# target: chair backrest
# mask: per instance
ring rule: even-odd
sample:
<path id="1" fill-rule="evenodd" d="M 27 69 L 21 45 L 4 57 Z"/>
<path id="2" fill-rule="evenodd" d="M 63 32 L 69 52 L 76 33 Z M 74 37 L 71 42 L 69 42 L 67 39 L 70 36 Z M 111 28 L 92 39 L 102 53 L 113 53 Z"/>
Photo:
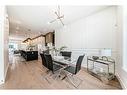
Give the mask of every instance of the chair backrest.
<path id="1" fill-rule="evenodd" d="M 72 52 L 66 51 L 61 51 L 60 54 L 61 52 L 62 56 L 67 57 L 69 57 L 70 59 L 71 55 Z"/>
<path id="2" fill-rule="evenodd" d="M 76 65 L 75 74 L 79 72 L 81 68 L 81 64 L 85 55 L 81 55 L 80 57 L 79 55 Z"/>
<path id="3" fill-rule="evenodd" d="M 40 53 L 40 54 L 42 61 L 42 66 L 43 64 L 46 68 L 48 65 L 46 62 L 46 61 L 45 57 L 43 53 Z"/>
<path id="4" fill-rule="evenodd" d="M 46 62 L 48 65 L 48 67 L 47 68 L 52 71 L 53 71 L 53 65 L 52 56 L 49 54 L 44 54 L 46 61 Z"/>

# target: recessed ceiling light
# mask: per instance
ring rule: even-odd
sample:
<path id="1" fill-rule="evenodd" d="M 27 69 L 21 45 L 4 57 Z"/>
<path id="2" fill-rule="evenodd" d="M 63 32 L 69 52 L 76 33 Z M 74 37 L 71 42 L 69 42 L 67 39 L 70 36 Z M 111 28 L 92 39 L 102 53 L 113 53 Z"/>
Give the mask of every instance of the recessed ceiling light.
<path id="1" fill-rule="evenodd" d="M 52 23 L 48 22 L 46 23 L 49 25 Z"/>

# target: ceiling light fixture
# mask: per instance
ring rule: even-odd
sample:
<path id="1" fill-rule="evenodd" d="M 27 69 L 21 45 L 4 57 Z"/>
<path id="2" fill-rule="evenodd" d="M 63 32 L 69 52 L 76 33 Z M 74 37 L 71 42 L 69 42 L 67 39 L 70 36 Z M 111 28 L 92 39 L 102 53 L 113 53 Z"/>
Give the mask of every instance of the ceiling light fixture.
<path id="1" fill-rule="evenodd" d="M 59 20 L 64 27 L 64 24 L 62 20 L 64 17 L 64 15 L 61 15 L 61 12 L 60 7 L 59 5 L 57 11 L 54 12 L 57 17 L 57 18 L 49 22 L 52 23 L 56 21 Z"/>

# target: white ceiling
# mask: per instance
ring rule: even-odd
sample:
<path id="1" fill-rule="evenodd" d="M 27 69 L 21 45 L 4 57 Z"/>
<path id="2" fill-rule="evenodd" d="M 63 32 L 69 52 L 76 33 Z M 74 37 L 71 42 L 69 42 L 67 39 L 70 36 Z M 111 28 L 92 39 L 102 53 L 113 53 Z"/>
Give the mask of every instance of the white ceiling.
<path id="1" fill-rule="evenodd" d="M 7 11 L 9 16 L 10 26 L 10 35 L 11 37 L 15 37 L 19 38 L 24 39 L 28 37 L 34 37 L 40 34 L 44 34 L 48 32 L 52 31 L 57 28 L 63 27 L 61 23 L 58 21 L 57 21 L 53 23 L 49 24 L 47 23 L 51 21 L 56 18 L 57 18 L 54 12 L 57 8 L 57 6 L 7 6 Z M 63 21 L 65 25 L 66 25 L 75 21 L 83 17 L 87 16 L 103 9 L 108 7 L 110 6 L 60 6 L 61 10 L 61 14 L 64 14 L 64 18 Z M 16 28 L 17 26 L 17 30 Z M 28 30 L 29 29 L 31 30 Z"/>

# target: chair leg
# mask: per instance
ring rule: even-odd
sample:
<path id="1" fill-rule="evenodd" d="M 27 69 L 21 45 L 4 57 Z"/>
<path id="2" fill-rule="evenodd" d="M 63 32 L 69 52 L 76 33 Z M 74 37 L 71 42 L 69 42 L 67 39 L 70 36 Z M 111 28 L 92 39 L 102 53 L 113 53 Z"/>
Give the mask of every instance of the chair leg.
<path id="1" fill-rule="evenodd" d="M 46 78 L 48 77 L 45 77 L 46 81 L 50 84 L 52 83 Z"/>
<path id="2" fill-rule="evenodd" d="M 62 70 L 59 70 L 59 71 L 56 77 L 55 76 L 55 81 L 60 75 Z"/>
<path id="3" fill-rule="evenodd" d="M 80 82 L 76 87 L 76 84 L 74 82 L 74 76 L 72 74 L 68 74 L 67 77 L 71 83 L 75 88 L 78 88 L 80 84 L 81 84 L 83 80 L 81 80 L 81 79 L 77 77 L 80 81 Z M 75 75 L 75 77 L 76 77 L 76 76 Z"/>
<path id="4" fill-rule="evenodd" d="M 51 84 L 51 82 L 48 80 L 48 77 L 50 77 L 56 74 L 55 74 L 57 71 L 55 73 L 49 70 L 47 70 L 47 73 L 49 74 L 44 77 L 44 79 L 46 79 L 47 80 L 47 82 Z M 58 78 L 61 72 L 61 70 L 59 70 L 57 76 L 55 77 L 55 81 Z M 51 72 L 51 73 L 50 73 Z M 50 74 L 49 73 L 50 73 Z"/>
<path id="5" fill-rule="evenodd" d="M 47 80 L 47 82 L 51 84 L 51 83 L 47 78 L 52 75 L 52 71 L 50 74 L 50 70 L 48 70 L 46 71 L 47 75 L 43 77 L 45 78 L 43 79 Z"/>
<path id="6" fill-rule="evenodd" d="M 55 81 L 60 76 L 62 69 L 58 70 L 54 72 L 52 72 L 53 74 L 52 77 L 55 76 Z M 57 72 L 58 72 L 58 73 Z M 57 75 L 56 74 L 57 74 Z M 56 76 L 55 75 L 56 75 Z"/>

